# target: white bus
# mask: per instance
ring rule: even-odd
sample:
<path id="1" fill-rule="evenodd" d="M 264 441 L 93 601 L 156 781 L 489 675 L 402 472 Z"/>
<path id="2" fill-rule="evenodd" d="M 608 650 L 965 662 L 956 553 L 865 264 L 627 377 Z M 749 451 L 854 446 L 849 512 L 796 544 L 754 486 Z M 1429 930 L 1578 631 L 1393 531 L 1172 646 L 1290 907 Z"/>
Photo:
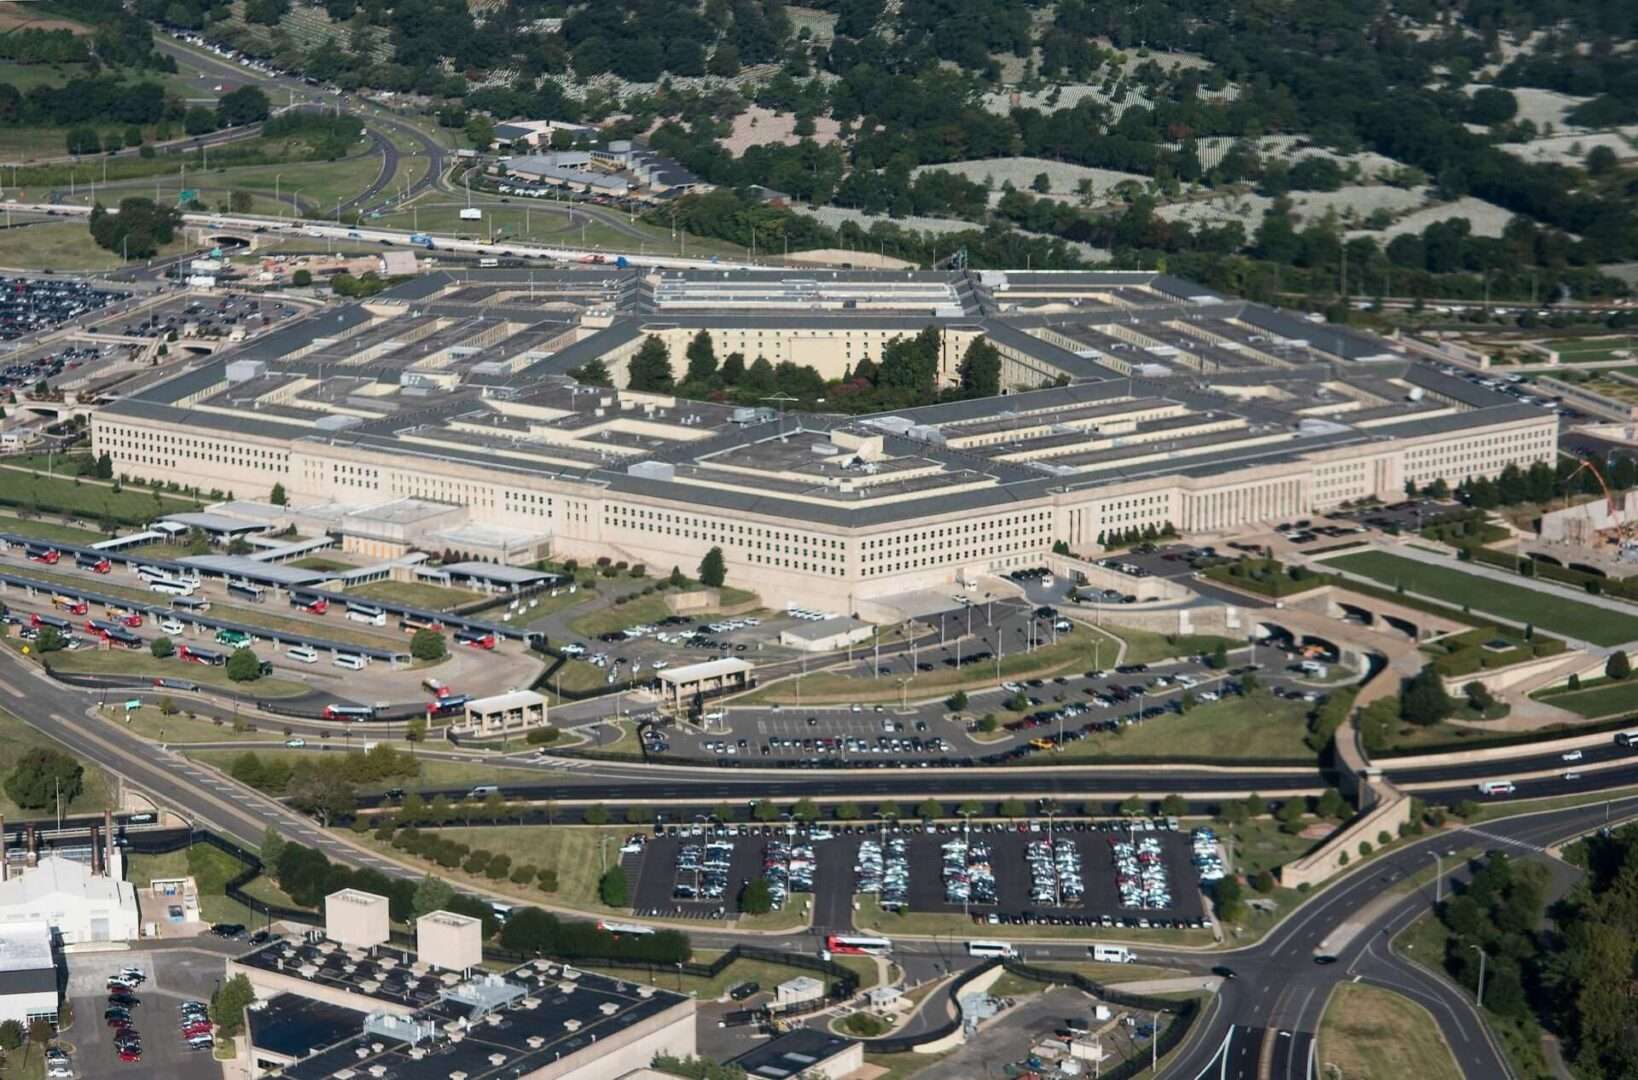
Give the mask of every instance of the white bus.
<path id="1" fill-rule="evenodd" d="M 1515 784 L 1509 780 L 1488 781 L 1478 784 L 1478 790 L 1480 794 L 1489 796 L 1511 794 L 1516 791 Z"/>
<path id="2" fill-rule="evenodd" d="M 1128 947 L 1120 945 L 1100 945 L 1091 945 L 1090 952 L 1094 961 L 1109 963 L 1130 963 L 1136 959 Z"/>
<path id="3" fill-rule="evenodd" d="M 978 957 L 992 957 L 1009 958 L 1015 956 L 1015 950 L 1009 943 L 1000 941 L 971 940 L 967 942 L 967 952 L 969 956 Z"/>
<path id="4" fill-rule="evenodd" d="M 190 582 L 169 578 L 151 579 L 148 585 L 149 591 L 176 597 L 187 597 L 192 595 L 197 587 Z"/>

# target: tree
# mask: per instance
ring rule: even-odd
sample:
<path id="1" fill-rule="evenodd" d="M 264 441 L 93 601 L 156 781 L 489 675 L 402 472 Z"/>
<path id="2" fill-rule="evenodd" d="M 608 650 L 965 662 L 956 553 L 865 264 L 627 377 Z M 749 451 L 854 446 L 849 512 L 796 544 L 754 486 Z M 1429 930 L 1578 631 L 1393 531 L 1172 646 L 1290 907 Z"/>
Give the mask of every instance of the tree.
<path id="1" fill-rule="evenodd" d="M 964 711 L 968 708 L 969 702 L 968 696 L 964 691 L 958 690 L 945 700 L 946 709 L 952 713 L 959 713 Z"/>
<path id="2" fill-rule="evenodd" d="M 356 808 L 356 799 L 353 786 L 341 769 L 320 767 L 314 763 L 303 762 L 293 769 L 285 789 L 291 803 L 298 809 L 313 816 L 327 827 L 335 818 L 352 813 Z"/>
<path id="3" fill-rule="evenodd" d="M 1224 670 L 1228 664 L 1228 654 L 1225 640 L 1219 638 L 1208 661 L 1208 666 L 1215 670 Z"/>
<path id="4" fill-rule="evenodd" d="M 68 130 L 66 134 L 66 145 L 68 153 L 74 155 L 95 154 L 101 151 L 101 143 L 100 138 L 96 130 L 90 127 L 76 127 Z"/>
<path id="5" fill-rule="evenodd" d="M 1000 727 L 999 720 L 994 713 L 985 713 L 977 722 L 976 727 L 981 733 L 988 734 L 992 734 Z"/>
<path id="6" fill-rule="evenodd" d="M 674 381 L 670 364 L 669 351 L 663 341 L 656 336 L 650 335 L 628 363 L 628 389 L 643 392 L 670 393 L 674 388 Z"/>
<path id="7" fill-rule="evenodd" d="M 487 149 L 494 140 L 495 125 L 489 118 L 480 114 L 472 114 L 464 124 L 463 133 L 476 149 Z"/>
<path id="8" fill-rule="evenodd" d="M 227 980 L 212 994 L 209 1007 L 211 1020 L 216 1025 L 221 1036 L 230 1038 L 237 1035 L 243 1028 L 246 1008 L 255 1000 L 255 993 L 248 978 L 241 973 Z"/>
<path id="9" fill-rule="evenodd" d="M 1623 650 L 1618 649 L 1610 654 L 1605 667 L 1605 674 L 1609 679 L 1617 681 L 1624 681 L 1632 676 L 1632 666 L 1627 653 Z"/>
<path id="10" fill-rule="evenodd" d="M 1243 918 L 1245 914 L 1243 891 L 1237 879 L 1232 876 L 1225 876 L 1212 884 L 1212 894 L 1215 908 L 1218 919 L 1225 922 L 1236 922 Z"/>
<path id="11" fill-rule="evenodd" d="M 626 906 L 628 899 L 628 884 L 626 874 L 621 866 L 616 865 L 609 868 L 601 877 L 598 884 L 599 898 L 602 904 L 608 907 L 620 908 Z"/>
<path id="12" fill-rule="evenodd" d="M 702 559 L 698 569 L 698 574 L 700 582 L 707 587 L 718 588 L 724 584 L 726 576 L 726 568 L 724 556 L 720 547 L 713 546 Z"/>
<path id="13" fill-rule="evenodd" d="M 286 491 L 282 483 L 275 483 L 273 486 L 269 495 L 269 501 L 272 505 L 281 506 L 287 505 L 288 499 Z"/>
<path id="14" fill-rule="evenodd" d="M 1286 799 L 1281 805 L 1275 816 L 1280 823 L 1282 832 L 1293 834 L 1301 832 L 1303 828 L 1304 806 L 1301 797 Z"/>
<path id="15" fill-rule="evenodd" d="M 771 800 L 765 798 L 757 801 L 752 807 L 751 814 L 755 820 L 765 823 L 771 822 L 778 817 L 778 809 Z"/>
<path id="16" fill-rule="evenodd" d="M 1451 715 L 1455 707 L 1444 688 L 1442 678 L 1432 664 L 1427 664 L 1419 673 L 1404 684 L 1401 696 L 1401 717 L 1407 722 L 1430 727 Z"/>
<path id="17" fill-rule="evenodd" d="M 1173 817 L 1183 816 L 1188 812 L 1188 802 L 1181 796 L 1177 794 L 1170 794 L 1162 801 L 1161 811 L 1164 816 Z"/>
<path id="18" fill-rule="evenodd" d="M 59 651 L 66 647 L 66 639 L 63 633 L 53 627 L 42 627 L 39 632 L 34 642 L 35 650 L 40 653 L 47 653 Z"/>
<path id="19" fill-rule="evenodd" d="M 773 899 L 769 881 L 764 877 L 759 876 L 747 882 L 740 892 L 738 903 L 740 911 L 749 915 L 759 915 L 768 913 L 773 907 Z"/>
<path id="20" fill-rule="evenodd" d="M 1336 819 L 1346 816 L 1350 808 L 1338 789 L 1329 786 L 1321 795 L 1316 805 L 1316 813 L 1322 817 Z"/>
<path id="21" fill-rule="evenodd" d="M 20 1049 L 26 1036 L 26 1032 L 22 1024 L 13 1018 L 0 1023 L 0 1048 L 10 1051 Z"/>
<path id="22" fill-rule="evenodd" d="M 152 656 L 158 659 L 166 659 L 174 654 L 175 648 L 171 640 L 165 636 L 158 636 L 150 643 L 150 651 Z"/>
<path id="23" fill-rule="evenodd" d="M 260 678 L 262 673 L 260 659 L 250 647 L 241 647 L 234 650 L 227 661 L 226 674 L 232 682 L 253 682 Z"/>
<path id="24" fill-rule="evenodd" d="M 584 823 L 592 825 L 606 825 L 609 820 L 609 812 L 603 804 L 593 804 L 584 810 L 582 816 Z"/>
<path id="25" fill-rule="evenodd" d="M 855 802 L 848 801 L 837 805 L 834 812 L 837 819 L 844 821 L 853 821 L 862 818 L 862 808 Z"/>
<path id="26" fill-rule="evenodd" d="M 1481 682 L 1475 680 L 1466 684 L 1463 689 L 1469 705 L 1473 710 L 1482 714 L 1494 705 L 1495 700 L 1489 689 Z"/>
<path id="27" fill-rule="evenodd" d="M 295 270 L 292 274 L 291 282 L 294 287 L 309 287 L 312 283 L 312 273 L 308 270 L 303 268 Z"/>
<path id="28" fill-rule="evenodd" d="M 112 480 L 114 475 L 114 467 L 110 453 L 106 449 L 96 458 L 95 474 L 96 478 L 102 480 Z"/>
<path id="29" fill-rule="evenodd" d="M 937 800 L 930 797 L 917 806 L 917 816 L 926 821 L 930 821 L 939 817 L 942 812 L 942 804 Z"/>
<path id="30" fill-rule="evenodd" d="M 437 631 L 430 628 L 423 628 L 415 631 L 410 640 L 410 653 L 415 659 L 425 661 L 442 660 L 447 654 L 447 646 L 443 635 Z"/>
<path id="31" fill-rule="evenodd" d="M 18 806 L 25 809 L 43 809 L 55 807 L 60 797 L 62 806 L 67 806 L 82 792 L 84 768 L 76 758 L 50 747 L 38 747 L 24 752 L 4 783 L 5 794 Z"/>
<path id="32" fill-rule="evenodd" d="M 1001 357 L 999 350 L 984 337 L 980 336 L 971 343 L 958 366 L 957 374 L 964 397 L 991 397 L 1000 393 Z"/>
<path id="33" fill-rule="evenodd" d="M 286 843 L 283 838 L 273 825 L 267 825 L 264 830 L 259 852 L 264 867 L 271 867 L 277 864 L 280 856 L 285 849 Z"/>
<path id="34" fill-rule="evenodd" d="M 1248 817 L 1260 817 L 1266 814 L 1268 809 L 1266 800 L 1259 793 L 1254 793 L 1245 799 L 1245 806 Z"/>
<path id="35" fill-rule="evenodd" d="M 804 797 L 796 802 L 792 807 L 791 813 L 796 820 L 804 822 L 814 822 L 819 816 L 819 809 L 816 803 L 810 798 Z"/>
<path id="36" fill-rule="evenodd" d="M 713 340 L 708 330 L 700 329 L 686 348 L 687 368 L 686 381 L 690 383 L 707 383 L 717 375 L 717 361 L 714 351 Z"/>
<path id="37" fill-rule="evenodd" d="M 151 199 L 138 196 L 121 199 L 118 214 L 111 214 L 99 204 L 93 208 L 88 220 L 91 236 L 100 247 L 128 258 L 147 258 L 157 253 L 161 246 L 172 242 L 181 223 L 181 211 L 174 207 L 161 207 Z"/>
<path id="38" fill-rule="evenodd" d="M 725 385 L 732 386 L 737 385 L 746 373 L 746 367 L 744 355 L 736 351 L 729 354 L 723 361 L 717 375 Z"/>
<path id="39" fill-rule="evenodd" d="M 217 101 L 216 120 L 219 126 L 236 126 L 266 120 L 270 113 L 270 103 L 265 93 L 254 85 L 248 84 L 222 95 Z"/>
<path id="40" fill-rule="evenodd" d="M 1147 808 L 1147 803 L 1137 795 L 1133 795 L 1122 801 L 1119 806 L 1119 813 L 1124 816 L 1134 816 L 1144 813 Z"/>
<path id="41" fill-rule="evenodd" d="M 599 358 L 594 358 L 569 372 L 570 376 L 583 385 L 591 386 L 612 387 L 613 383 L 612 376 L 606 364 Z"/>

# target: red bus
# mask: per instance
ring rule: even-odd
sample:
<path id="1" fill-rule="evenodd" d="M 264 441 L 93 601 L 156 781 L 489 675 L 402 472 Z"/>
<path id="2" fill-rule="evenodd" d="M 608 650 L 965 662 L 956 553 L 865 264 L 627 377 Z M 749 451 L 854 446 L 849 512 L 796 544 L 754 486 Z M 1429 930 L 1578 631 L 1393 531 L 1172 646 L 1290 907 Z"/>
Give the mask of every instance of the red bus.
<path id="1" fill-rule="evenodd" d="M 890 955 L 892 945 L 889 939 L 874 937 L 837 935 L 827 935 L 826 940 L 826 950 L 831 953 L 849 955 L 858 954 L 884 956 Z"/>

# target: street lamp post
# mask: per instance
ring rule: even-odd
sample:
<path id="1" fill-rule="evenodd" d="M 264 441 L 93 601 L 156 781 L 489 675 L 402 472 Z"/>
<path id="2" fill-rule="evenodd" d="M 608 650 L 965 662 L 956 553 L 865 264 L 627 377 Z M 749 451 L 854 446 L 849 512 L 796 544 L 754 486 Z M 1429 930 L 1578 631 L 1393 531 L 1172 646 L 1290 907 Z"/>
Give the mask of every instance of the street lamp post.
<path id="1" fill-rule="evenodd" d="M 1436 897 L 1436 903 L 1442 903 L 1442 860 L 1440 854 L 1436 851 L 1427 853 L 1436 861 L 1436 875 L 1435 879 Z"/>
<path id="2" fill-rule="evenodd" d="M 1483 1008 L 1483 995 L 1486 965 L 1486 954 L 1480 945 L 1473 944 L 1468 947 L 1478 952 L 1481 958 L 1481 964 L 1476 999 L 1478 1007 Z"/>

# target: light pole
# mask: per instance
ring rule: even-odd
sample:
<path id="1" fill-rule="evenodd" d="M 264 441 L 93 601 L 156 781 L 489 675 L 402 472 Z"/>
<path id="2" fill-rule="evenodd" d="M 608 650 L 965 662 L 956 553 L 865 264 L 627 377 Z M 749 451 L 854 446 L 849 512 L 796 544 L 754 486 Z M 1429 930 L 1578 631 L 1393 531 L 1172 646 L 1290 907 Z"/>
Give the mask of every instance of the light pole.
<path id="1" fill-rule="evenodd" d="M 279 213 L 281 217 L 283 216 L 282 201 L 280 197 L 280 185 L 282 178 L 282 173 L 275 174 L 275 200 L 276 204 L 279 208 Z"/>
<path id="2" fill-rule="evenodd" d="M 1485 978 L 1486 954 L 1480 945 L 1473 944 L 1468 947 L 1478 952 L 1481 958 L 1481 964 L 1476 999 L 1477 1005 L 1482 1008 L 1483 991 Z"/>
<path id="3" fill-rule="evenodd" d="M 1440 854 L 1436 851 L 1427 853 L 1436 861 L 1436 875 L 1435 879 L 1436 897 L 1436 904 L 1442 902 L 1442 860 Z"/>

